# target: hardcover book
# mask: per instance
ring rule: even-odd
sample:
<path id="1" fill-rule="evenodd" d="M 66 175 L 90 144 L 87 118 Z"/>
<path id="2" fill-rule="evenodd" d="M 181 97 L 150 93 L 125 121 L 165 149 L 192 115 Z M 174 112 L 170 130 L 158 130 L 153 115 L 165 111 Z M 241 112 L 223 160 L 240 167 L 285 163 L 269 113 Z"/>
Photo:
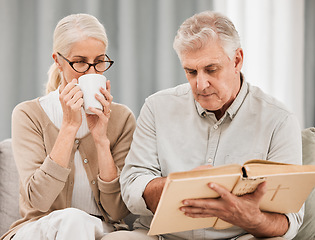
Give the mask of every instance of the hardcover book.
<path id="1" fill-rule="evenodd" d="M 155 235 L 212 227 L 216 229 L 223 229 L 231 227 L 232 225 L 216 217 L 204 218 L 192 218 L 185 215 L 179 208 L 183 206 L 182 201 L 185 199 L 216 198 L 220 196 L 208 187 L 208 183 L 213 182 L 222 186 L 232 193 L 238 196 L 253 192 L 259 184 L 265 181 L 267 182 L 267 192 L 264 196 L 260 204 L 260 209 L 264 211 L 282 213 L 295 213 L 299 211 L 314 187 L 315 185 L 315 165 L 301 165 L 285 164 L 263 160 L 251 160 L 246 162 L 243 166 L 236 164 L 227 165 L 214 167 L 207 169 L 171 173 L 167 178 L 166 183 L 163 189 L 160 200 L 153 218 L 148 235 Z"/>

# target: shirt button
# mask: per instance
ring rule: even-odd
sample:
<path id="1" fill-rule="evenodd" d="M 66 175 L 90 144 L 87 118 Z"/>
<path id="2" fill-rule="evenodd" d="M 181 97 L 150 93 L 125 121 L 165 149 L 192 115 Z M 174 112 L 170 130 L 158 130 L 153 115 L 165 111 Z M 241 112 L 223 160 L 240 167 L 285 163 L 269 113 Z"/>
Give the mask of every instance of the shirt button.
<path id="1" fill-rule="evenodd" d="M 208 161 L 208 163 L 212 164 L 213 163 L 213 159 L 209 158 Z"/>
<path id="2" fill-rule="evenodd" d="M 215 124 L 213 127 L 215 130 L 218 129 L 218 125 Z"/>
<path id="3" fill-rule="evenodd" d="M 95 179 L 94 181 L 93 179 L 91 183 L 94 185 L 95 185 L 96 181 L 95 183 Z"/>
<path id="4" fill-rule="evenodd" d="M 75 141 L 76 144 L 79 144 L 79 140 L 77 138 Z"/>
<path id="5" fill-rule="evenodd" d="M 88 159 L 85 158 L 84 161 L 85 165 L 86 164 L 88 163 Z"/>

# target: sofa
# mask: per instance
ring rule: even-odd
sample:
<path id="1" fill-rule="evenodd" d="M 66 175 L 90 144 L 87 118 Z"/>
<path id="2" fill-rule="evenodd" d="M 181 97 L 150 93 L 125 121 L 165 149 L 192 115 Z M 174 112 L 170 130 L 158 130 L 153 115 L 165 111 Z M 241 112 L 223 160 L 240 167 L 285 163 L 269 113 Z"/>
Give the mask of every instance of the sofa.
<path id="1" fill-rule="evenodd" d="M 17 170 L 13 156 L 11 145 L 11 139 L 6 139 L 0 142 L 0 237 L 9 229 L 10 225 L 21 217 L 19 213 L 19 178 Z M 129 226 L 129 230 L 133 228 L 133 223 L 137 217 L 136 215 L 130 214 L 123 220 Z"/>
<path id="2" fill-rule="evenodd" d="M 4 234 L 12 223 L 16 220 L 20 218 L 18 207 L 19 187 L 18 175 L 14 160 L 13 158 L 10 139 L 7 139 L 0 142 L 0 236 Z M 297 240 L 306 240 L 315 239 L 315 188 L 308 198 L 305 204 L 305 212 L 304 221 L 297 235 L 294 239 Z M 315 165 L 315 128 L 302 129 L 303 158 L 303 164 L 311 165 Z M 131 227 L 135 217 L 131 214 L 125 219 L 127 224 Z"/>

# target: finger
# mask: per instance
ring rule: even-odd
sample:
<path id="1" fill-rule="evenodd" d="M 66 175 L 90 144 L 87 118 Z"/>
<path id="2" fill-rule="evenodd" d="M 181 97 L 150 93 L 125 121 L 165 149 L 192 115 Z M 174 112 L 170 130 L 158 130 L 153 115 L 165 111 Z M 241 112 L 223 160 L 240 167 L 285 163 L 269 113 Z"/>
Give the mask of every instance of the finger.
<path id="1" fill-rule="evenodd" d="M 187 213 L 183 213 L 187 216 L 193 218 L 203 218 L 216 217 L 214 215 L 210 214 L 201 214 Z"/>
<path id="2" fill-rule="evenodd" d="M 187 199 L 182 202 L 184 206 L 182 207 L 181 208 L 190 212 L 197 213 L 197 212 L 199 213 L 201 212 L 196 209 L 209 209 L 207 210 L 215 209 L 217 202 L 216 204 L 217 199 L 211 199 L 207 198 L 209 199 Z M 203 211 L 204 213 L 204 210 Z"/>
<path id="3" fill-rule="evenodd" d="M 208 186 L 209 188 L 218 193 L 219 196 L 223 199 L 228 200 L 234 197 L 236 197 L 227 190 L 223 187 L 215 183 L 209 183 Z"/>
<path id="4" fill-rule="evenodd" d="M 105 89 L 101 87 L 100 90 L 100 91 L 104 96 L 106 100 L 110 103 L 112 102 L 113 97 L 108 90 Z"/>
<path id="5" fill-rule="evenodd" d="M 225 188 L 221 187 L 217 184 L 213 183 L 209 183 L 208 186 L 214 191 L 218 193 L 218 195 L 216 196 L 212 196 L 212 198 L 198 199 L 186 199 L 182 201 L 183 205 L 187 206 L 191 206 L 205 208 L 212 207 L 208 205 L 213 203 L 211 202 L 216 199 L 222 195 L 227 194 L 231 194 Z"/>
<path id="6" fill-rule="evenodd" d="M 60 89 L 60 96 L 63 97 L 69 94 L 71 90 L 75 87 L 76 87 L 77 80 L 75 79 L 74 79 L 66 85 L 63 89 Z M 80 88 L 78 87 L 75 89 L 79 90 Z"/>
<path id="7" fill-rule="evenodd" d="M 73 79 L 72 81 L 67 84 L 66 85 L 64 89 L 65 94 L 69 93 L 71 89 L 73 89 L 77 83 L 77 79 Z"/>
<path id="8" fill-rule="evenodd" d="M 267 182 L 262 182 L 264 183 L 260 183 L 257 188 L 253 194 L 254 198 L 257 198 L 259 202 L 266 193 L 267 191 Z"/>
<path id="9" fill-rule="evenodd" d="M 82 91 L 77 91 L 71 98 L 67 103 L 68 106 L 72 106 L 73 109 L 77 110 L 83 106 L 84 99 L 83 101 L 83 95 Z M 71 97 L 71 90 L 69 94 Z"/>
<path id="10" fill-rule="evenodd" d="M 199 208 L 193 208 L 183 207 L 179 209 L 183 212 L 184 212 L 185 215 L 193 218 L 201 218 L 210 217 L 214 217 L 214 215 L 205 209 Z"/>
<path id="11" fill-rule="evenodd" d="M 81 99 L 82 99 L 83 102 L 83 93 L 80 88 L 79 86 L 76 86 L 73 82 L 69 84 L 69 87 L 68 85 L 66 90 L 65 88 L 65 92 L 68 91 L 68 92 L 64 97 L 64 101 L 71 105 L 74 104 Z"/>
<path id="12" fill-rule="evenodd" d="M 105 112 L 104 114 L 108 119 L 110 116 L 111 112 L 110 108 L 109 111 Z"/>
<path id="13" fill-rule="evenodd" d="M 99 109 L 93 107 L 89 107 L 89 110 L 100 118 L 103 118 L 104 116 L 103 111 Z M 92 114 L 88 114 L 86 115 L 90 115 Z"/>
<path id="14" fill-rule="evenodd" d="M 110 102 L 109 102 L 105 99 L 104 95 L 95 94 L 95 98 L 101 103 L 103 107 L 103 111 L 104 113 L 108 113 L 110 110 Z"/>
<path id="15" fill-rule="evenodd" d="M 110 80 L 107 80 L 106 83 L 106 88 L 110 94 L 111 91 L 111 87 Z"/>

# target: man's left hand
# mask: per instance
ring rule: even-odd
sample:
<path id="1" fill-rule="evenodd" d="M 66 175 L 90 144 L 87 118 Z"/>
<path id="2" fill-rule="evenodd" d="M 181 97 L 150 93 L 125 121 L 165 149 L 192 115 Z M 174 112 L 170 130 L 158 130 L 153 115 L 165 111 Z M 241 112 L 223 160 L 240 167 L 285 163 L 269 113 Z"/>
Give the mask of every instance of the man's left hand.
<path id="1" fill-rule="evenodd" d="M 264 219 L 264 215 L 259 208 L 259 204 L 262 198 L 266 192 L 266 181 L 258 186 L 255 192 L 238 197 L 228 191 L 223 187 L 217 184 L 213 183 L 209 183 L 208 187 L 218 193 L 221 197 L 214 199 L 187 199 L 182 202 L 184 206 L 179 209 L 188 216 L 194 218 L 219 217 L 221 219 L 232 224 L 240 227 L 244 229 L 254 229 L 258 227 Z"/>

